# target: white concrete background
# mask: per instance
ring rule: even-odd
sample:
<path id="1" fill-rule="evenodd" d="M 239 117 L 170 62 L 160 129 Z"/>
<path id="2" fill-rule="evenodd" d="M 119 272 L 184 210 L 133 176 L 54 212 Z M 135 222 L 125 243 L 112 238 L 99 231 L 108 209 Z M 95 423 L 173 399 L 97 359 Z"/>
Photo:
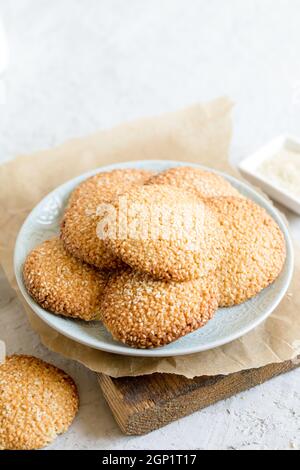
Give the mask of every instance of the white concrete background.
<path id="1" fill-rule="evenodd" d="M 235 100 L 234 125 L 235 131 L 231 154 L 234 159 L 242 158 L 279 133 L 290 132 L 300 136 L 300 27 L 300 4 L 298 0 L 154 0 L 51 0 L 0 0 L 0 10 L 9 35 L 10 57 L 9 68 L 0 82 L 0 161 L 25 153 L 59 144 L 69 137 L 82 135 L 137 117 L 176 109 L 197 101 L 207 100 L 221 94 L 227 94 Z M 55 441 L 51 449 L 164 449 L 287 449 L 300 448 L 300 371 L 278 378 L 253 390 L 188 417 L 144 437 L 123 437 L 102 397 L 93 374 L 82 367 L 46 350 L 30 327 L 22 309 L 2 274 L 0 282 L 0 337 L 6 341 L 8 352 L 35 354 L 65 369 L 74 377 L 79 387 L 81 399 L 80 413 L 69 432 Z M 287 212 L 296 236 L 300 235 L 299 218 Z"/>

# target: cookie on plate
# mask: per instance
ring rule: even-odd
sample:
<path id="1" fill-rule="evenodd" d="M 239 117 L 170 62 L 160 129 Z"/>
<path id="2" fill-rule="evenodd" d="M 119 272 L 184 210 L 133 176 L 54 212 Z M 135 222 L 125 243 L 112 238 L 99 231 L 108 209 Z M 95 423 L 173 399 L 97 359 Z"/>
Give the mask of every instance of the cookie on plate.
<path id="1" fill-rule="evenodd" d="M 115 339 L 135 348 L 151 348 L 163 346 L 174 341 L 187 334 L 192 332 L 205 325 L 212 317 L 218 306 L 218 287 L 216 279 L 213 275 L 195 280 L 180 283 L 155 280 L 147 275 L 138 273 L 130 270 L 112 274 L 104 291 L 102 314 L 102 321 Z"/>
<path id="2" fill-rule="evenodd" d="M 74 381 L 63 371 L 41 360 L 31 356 L 15 355 L 6 358 L 6 362 L 0 365 L 0 450 L 31 450 L 43 448 L 48 445 L 60 434 L 66 432 L 77 414 L 79 403 L 78 391 Z"/>
<path id="3" fill-rule="evenodd" d="M 282 270 L 285 261 L 286 251 L 284 236 L 276 222 L 266 211 L 251 200 L 231 197 L 213 198 L 206 201 L 209 207 L 215 211 L 224 230 L 227 239 L 229 243 L 229 247 L 217 273 L 220 285 L 220 306 L 225 307 L 232 306 L 244 302 L 257 294 L 276 280 Z"/>
<path id="4" fill-rule="evenodd" d="M 153 173 L 148 171 L 133 169 L 122 169 L 109 172 L 103 172 L 89 178 L 79 185 L 72 193 L 61 224 L 61 237 L 68 252 L 79 259 L 97 267 L 100 269 L 116 269 L 121 263 L 104 245 L 102 240 L 97 235 L 97 226 L 99 218 L 99 207 L 105 211 L 105 207 L 111 200 L 131 187 L 137 185 L 141 185 L 145 183 Z"/>
<path id="5" fill-rule="evenodd" d="M 184 281 L 198 278 L 206 275 L 217 267 L 224 253 L 226 242 L 223 231 L 213 212 L 196 196 L 175 187 L 164 185 L 146 185 L 135 188 L 113 201 L 117 216 L 117 230 L 103 231 L 103 237 L 109 250 L 135 270 L 146 273 L 157 279 Z"/>
<path id="6" fill-rule="evenodd" d="M 100 309 L 102 293 L 107 279 L 107 274 L 102 272 L 87 264 L 71 256 L 65 249 L 62 242 L 58 237 L 44 242 L 29 253 L 25 261 L 23 268 L 23 277 L 26 288 L 35 301 L 45 309 L 57 314 L 88 321 L 100 319 Z"/>
<path id="7" fill-rule="evenodd" d="M 196 167 L 183 167 L 178 167 L 170 168 L 163 172 L 153 176 L 146 184 L 165 184 L 177 187 L 183 189 L 183 190 L 192 192 L 198 196 L 204 198 L 211 197 L 230 196 L 243 197 L 226 179 L 216 173 L 205 171 Z"/>

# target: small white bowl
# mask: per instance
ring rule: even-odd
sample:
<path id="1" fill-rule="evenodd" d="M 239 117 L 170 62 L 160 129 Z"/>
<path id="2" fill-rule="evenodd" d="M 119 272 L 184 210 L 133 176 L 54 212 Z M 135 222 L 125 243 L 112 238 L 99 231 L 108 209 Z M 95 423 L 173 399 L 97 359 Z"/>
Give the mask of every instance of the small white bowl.
<path id="1" fill-rule="evenodd" d="M 265 161 L 277 154 L 282 150 L 285 149 L 299 152 L 299 159 L 300 157 L 300 140 L 290 136 L 280 136 L 272 141 L 250 156 L 241 162 L 238 167 L 244 177 L 254 184 L 258 186 L 266 192 L 273 199 L 300 215 L 300 199 L 294 196 L 274 182 L 267 179 L 257 171 L 259 166 Z"/>

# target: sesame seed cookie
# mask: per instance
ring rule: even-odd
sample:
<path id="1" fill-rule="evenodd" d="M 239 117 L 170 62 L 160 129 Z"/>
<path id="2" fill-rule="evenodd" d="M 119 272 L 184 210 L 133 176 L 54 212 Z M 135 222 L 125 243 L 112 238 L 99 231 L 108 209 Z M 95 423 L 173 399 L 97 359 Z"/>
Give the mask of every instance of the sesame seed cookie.
<path id="1" fill-rule="evenodd" d="M 115 339 L 132 347 L 139 348 L 151 348 L 163 346 L 205 325 L 212 317 L 218 306 L 218 290 L 217 283 L 213 275 L 207 278 L 201 278 L 196 280 L 179 283 L 155 280 L 149 276 L 128 269 L 118 273 L 114 273 L 110 278 L 104 292 L 102 315 L 102 321 Z"/>
<path id="2" fill-rule="evenodd" d="M 29 293 L 37 303 L 46 309 L 54 313 L 74 318 L 78 318 L 86 321 L 99 320 L 100 316 L 100 307 L 102 292 L 107 279 L 107 274 L 100 271 L 72 257 L 64 248 L 62 241 L 58 237 L 44 242 L 29 253 L 25 261 L 23 268 L 23 275 L 24 283 Z"/>
<path id="3" fill-rule="evenodd" d="M 192 167 L 174 167 L 167 170 L 152 177 L 146 184 L 165 184 L 177 187 L 187 191 L 189 191 L 203 198 L 211 197 L 230 196 L 243 197 L 228 181 L 221 176 L 215 173 L 202 170 L 203 169 Z"/>
<path id="4" fill-rule="evenodd" d="M 0 450 L 31 450 L 43 448 L 48 445 L 59 435 L 67 431 L 77 413 L 79 405 L 79 399 L 76 386 L 71 377 L 59 369 L 35 357 L 20 355 L 14 355 L 6 358 L 5 363 L 0 365 Z"/>
<path id="5" fill-rule="evenodd" d="M 248 199 L 228 197 L 207 199 L 206 203 L 218 216 L 229 243 L 229 248 L 216 273 L 219 279 L 220 287 L 220 306 L 227 307 L 242 303 L 254 296 L 273 282 L 281 272 L 285 261 L 286 253 L 284 236 L 277 224 L 264 209 Z"/>
<path id="6" fill-rule="evenodd" d="M 145 183 L 153 173 L 149 171 L 134 169 L 127 169 L 123 170 L 116 170 L 109 172 L 103 172 L 89 178 L 79 185 L 72 193 L 61 224 L 61 237 L 67 250 L 74 256 L 84 261 L 101 269 L 115 269 L 120 266 L 120 262 L 104 245 L 102 240 L 98 237 L 96 232 L 98 220 L 97 210 L 101 204 L 108 204 L 115 197 L 133 186 Z"/>
<path id="7" fill-rule="evenodd" d="M 180 281 L 190 280 L 206 275 L 217 267 L 224 253 L 226 241 L 223 230 L 213 212 L 195 195 L 183 192 L 180 188 L 164 185 L 147 185 L 135 188 L 113 201 L 118 217 L 118 227 L 123 233 L 111 231 L 104 232 L 103 236 L 109 249 L 118 257 L 135 270 L 146 273 L 157 279 Z M 126 217 L 124 218 L 124 207 L 126 207 Z"/>

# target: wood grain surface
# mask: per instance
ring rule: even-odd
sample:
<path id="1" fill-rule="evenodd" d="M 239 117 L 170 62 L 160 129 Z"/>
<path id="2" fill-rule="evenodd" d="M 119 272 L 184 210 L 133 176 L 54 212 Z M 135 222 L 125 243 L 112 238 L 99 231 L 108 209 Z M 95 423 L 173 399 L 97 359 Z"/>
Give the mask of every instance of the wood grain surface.
<path id="1" fill-rule="evenodd" d="M 148 433 L 182 417 L 207 407 L 217 402 L 254 387 L 267 381 L 279 375 L 300 367 L 300 356 L 299 360 L 273 364 L 257 369 L 250 369 L 226 376 L 204 377 L 199 377 L 192 379 L 187 379 L 182 376 L 170 374 L 154 374 L 146 376 L 120 378 L 116 379 L 102 374 L 98 375 L 99 383 L 105 398 L 121 430 L 128 435 L 139 435 Z"/>

